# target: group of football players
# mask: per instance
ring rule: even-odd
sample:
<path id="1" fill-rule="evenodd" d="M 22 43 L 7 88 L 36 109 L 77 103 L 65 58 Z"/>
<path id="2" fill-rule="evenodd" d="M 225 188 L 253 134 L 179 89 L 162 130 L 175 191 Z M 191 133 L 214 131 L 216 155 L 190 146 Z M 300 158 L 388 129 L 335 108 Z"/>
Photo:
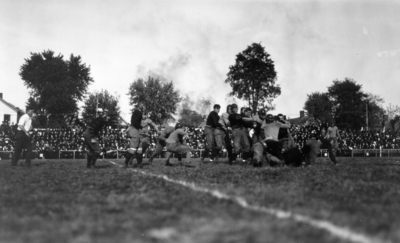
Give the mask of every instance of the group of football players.
<path id="1" fill-rule="evenodd" d="M 220 116 L 221 106 L 216 103 L 207 117 L 204 129 L 206 148 L 202 156 L 203 163 L 207 163 L 206 157 L 210 158 L 208 162 L 225 162 L 229 164 L 250 164 L 257 168 L 264 165 L 277 166 L 301 166 L 314 164 L 321 145 L 325 146 L 328 150 L 331 161 L 337 165 L 336 159 L 332 151 L 332 145 L 323 135 L 315 134 L 309 139 L 303 148 L 299 148 L 295 143 L 289 129 L 291 126 L 289 122 L 285 120 L 282 114 L 275 116 L 262 109 L 254 113 L 250 108 L 244 107 L 239 111 L 237 104 L 229 104 Z M 166 126 L 161 132 L 148 115 L 143 113 L 143 106 L 138 104 L 132 112 L 130 127 L 125 131 L 129 139 L 129 145 L 125 157 L 125 168 L 130 166 L 142 168 L 143 164 L 143 157 L 150 145 L 149 127 L 151 126 L 159 134 L 155 150 L 147 162 L 151 164 L 156 156 L 160 155 L 165 147 L 167 151 L 165 166 L 171 166 L 175 165 L 170 160 L 174 153 L 178 159 L 178 164 L 193 167 L 191 160 L 191 153 L 195 150 L 184 142 L 185 137 L 190 135 L 184 125 L 178 123 L 174 126 Z M 101 149 L 96 139 L 107 120 L 107 111 L 100 109 L 96 118 L 87 126 L 84 137 L 89 149 L 87 160 L 87 168 L 94 167 L 97 159 L 101 153 Z M 219 161 L 223 151 L 227 153 L 227 161 Z M 182 162 L 182 156 L 186 154 L 186 160 Z M 133 164 L 134 158 L 138 162 Z"/>

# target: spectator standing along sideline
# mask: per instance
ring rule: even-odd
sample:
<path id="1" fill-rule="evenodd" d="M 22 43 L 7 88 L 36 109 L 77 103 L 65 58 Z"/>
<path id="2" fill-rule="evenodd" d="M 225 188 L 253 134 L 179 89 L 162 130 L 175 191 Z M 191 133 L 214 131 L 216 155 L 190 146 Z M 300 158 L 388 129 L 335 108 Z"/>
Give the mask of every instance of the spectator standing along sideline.
<path id="1" fill-rule="evenodd" d="M 20 157 L 22 149 L 25 148 L 27 149 L 26 159 L 25 163 L 29 166 L 31 165 L 32 149 L 32 143 L 29 132 L 31 130 L 32 126 L 32 118 L 34 115 L 34 111 L 32 110 L 28 110 L 27 113 L 22 116 L 21 117 L 18 123 L 17 133 L 16 134 L 16 142 L 15 149 L 11 164 L 12 166 L 16 166 Z"/>
<path id="2" fill-rule="evenodd" d="M 331 124 L 332 125 L 328 127 L 327 132 L 327 137 L 333 144 L 332 143 L 333 147 L 334 153 L 335 155 L 338 148 L 338 138 L 340 139 L 339 129 L 338 128 L 333 121 Z"/>

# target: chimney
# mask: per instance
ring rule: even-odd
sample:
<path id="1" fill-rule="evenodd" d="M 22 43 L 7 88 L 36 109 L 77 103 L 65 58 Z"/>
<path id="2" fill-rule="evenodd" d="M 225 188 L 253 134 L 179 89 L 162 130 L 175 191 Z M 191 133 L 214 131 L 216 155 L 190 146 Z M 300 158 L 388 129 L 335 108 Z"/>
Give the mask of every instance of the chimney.
<path id="1" fill-rule="evenodd" d="M 0 93 L 0 99 L 3 99 L 3 93 Z"/>
<path id="2" fill-rule="evenodd" d="M 301 112 L 300 110 L 300 118 L 304 117 L 305 115 L 305 113 L 303 109 Z"/>

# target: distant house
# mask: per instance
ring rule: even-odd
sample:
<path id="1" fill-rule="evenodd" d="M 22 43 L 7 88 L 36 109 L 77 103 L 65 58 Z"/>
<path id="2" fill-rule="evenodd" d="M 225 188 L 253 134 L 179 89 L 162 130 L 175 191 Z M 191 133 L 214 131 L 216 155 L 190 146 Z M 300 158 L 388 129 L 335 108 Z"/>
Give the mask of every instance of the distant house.
<path id="1" fill-rule="evenodd" d="M 3 93 L 0 93 L 0 124 L 4 122 L 2 121 L 9 121 L 11 125 L 12 123 L 16 124 L 18 120 L 25 112 L 19 108 L 7 102 L 3 99 Z"/>
<path id="2" fill-rule="evenodd" d="M 300 117 L 296 118 L 288 119 L 288 121 L 292 124 L 296 125 L 300 125 L 304 124 L 310 120 L 310 118 L 313 122 L 313 118 L 312 120 L 305 111 L 301 110 L 300 113 Z"/>

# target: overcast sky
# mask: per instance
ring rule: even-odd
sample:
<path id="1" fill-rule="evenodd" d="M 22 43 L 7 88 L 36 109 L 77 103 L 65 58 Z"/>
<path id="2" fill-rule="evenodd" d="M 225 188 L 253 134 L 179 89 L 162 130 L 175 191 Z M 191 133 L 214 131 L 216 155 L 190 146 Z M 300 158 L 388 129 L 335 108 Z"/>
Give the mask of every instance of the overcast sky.
<path id="1" fill-rule="evenodd" d="M 278 75 L 277 83 L 282 87 L 282 93 L 275 101 L 277 110 L 271 113 L 282 113 L 292 117 L 298 117 L 308 94 L 315 92 L 326 92 L 333 80 L 350 77 L 363 86 L 363 91 L 381 96 L 385 101 L 384 107 L 400 104 L 400 3 L 385 0 L 367 1 L 352 0 L 348 1 L 234 1 L 187 1 L 85 0 L 0 0 L 0 91 L 6 101 L 24 109 L 29 93 L 19 75 L 20 67 L 32 52 L 41 52 L 48 49 L 67 57 L 71 54 L 80 55 L 83 62 L 91 66 L 91 74 L 95 82 L 89 87 L 89 91 L 105 89 L 115 95 L 119 95 L 123 118 L 130 119 L 130 109 L 127 91 L 130 83 L 139 78 L 146 78 L 150 74 L 156 74 L 163 78 L 174 82 L 182 95 L 188 95 L 195 99 L 206 97 L 224 106 L 228 103 L 226 96 L 231 87 L 224 83 L 230 65 L 234 64 L 236 55 L 254 42 L 262 44 L 274 62 Z"/>

